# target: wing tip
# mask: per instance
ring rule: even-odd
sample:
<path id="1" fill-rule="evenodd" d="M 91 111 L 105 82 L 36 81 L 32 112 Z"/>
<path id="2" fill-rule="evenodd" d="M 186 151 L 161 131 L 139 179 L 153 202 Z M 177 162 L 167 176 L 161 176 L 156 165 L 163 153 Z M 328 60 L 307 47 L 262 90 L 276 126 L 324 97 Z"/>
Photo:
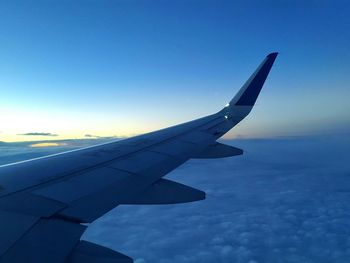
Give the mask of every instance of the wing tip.
<path id="1" fill-rule="evenodd" d="M 267 58 L 276 58 L 279 53 L 280 52 L 273 52 L 269 54 L 268 53 Z"/>
<path id="2" fill-rule="evenodd" d="M 266 56 L 266 57 L 256 70 L 247 81 L 236 95 L 231 101 L 230 104 L 241 106 L 254 106 L 258 96 L 266 80 L 273 65 L 278 54 L 278 52 L 272 52 Z"/>

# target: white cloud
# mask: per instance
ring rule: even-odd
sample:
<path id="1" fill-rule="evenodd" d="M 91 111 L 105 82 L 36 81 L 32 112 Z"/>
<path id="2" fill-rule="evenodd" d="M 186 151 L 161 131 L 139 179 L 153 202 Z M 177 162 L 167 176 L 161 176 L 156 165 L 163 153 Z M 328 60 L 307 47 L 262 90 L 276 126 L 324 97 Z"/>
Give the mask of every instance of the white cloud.
<path id="1" fill-rule="evenodd" d="M 92 225 L 84 236 L 85 239 L 104 245 L 135 258 L 137 263 L 159 262 L 163 263 L 182 262 L 221 262 L 268 263 L 277 261 L 293 263 L 329 262 L 346 263 L 350 257 L 350 223 L 349 219 L 350 205 L 350 187 L 349 140 L 330 138 L 309 139 L 302 138 L 286 140 L 238 140 L 231 143 L 246 150 L 246 154 L 240 157 L 215 160 L 192 160 L 188 163 L 168 176 L 172 179 L 206 191 L 208 197 L 204 201 L 186 204 L 157 206 L 121 206 L 113 210 Z"/>

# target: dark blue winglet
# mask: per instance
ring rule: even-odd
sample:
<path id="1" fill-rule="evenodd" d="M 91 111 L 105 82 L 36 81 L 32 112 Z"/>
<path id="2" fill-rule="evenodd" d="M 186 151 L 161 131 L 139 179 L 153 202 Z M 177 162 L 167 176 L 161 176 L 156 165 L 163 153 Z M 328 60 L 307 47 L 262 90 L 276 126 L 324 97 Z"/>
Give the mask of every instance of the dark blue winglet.
<path id="1" fill-rule="evenodd" d="M 244 93 L 240 94 L 240 98 L 236 101 L 234 105 L 243 106 L 253 106 L 255 103 L 258 96 L 267 77 L 278 54 L 279 53 L 275 52 L 268 55 L 258 68 L 243 86 L 245 88 Z"/>

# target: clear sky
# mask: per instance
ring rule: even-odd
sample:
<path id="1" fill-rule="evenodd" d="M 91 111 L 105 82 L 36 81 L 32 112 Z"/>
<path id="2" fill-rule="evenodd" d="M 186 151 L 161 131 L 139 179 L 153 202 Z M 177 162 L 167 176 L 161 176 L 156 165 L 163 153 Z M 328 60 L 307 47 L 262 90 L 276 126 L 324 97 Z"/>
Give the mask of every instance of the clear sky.
<path id="1" fill-rule="evenodd" d="M 189 0 L 169 1 L 12 1 L 0 1 L 0 141 L 11 141 L 74 138 L 83 138 L 87 134 L 99 136 L 128 136 L 164 127 L 215 112 L 225 105 L 254 70 L 267 53 L 274 51 L 281 52 L 252 114 L 227 136 L 266 137 L 341 133 L 350 131 L 350 15 L 350 3 L 346 1 L 196 1 Z M 48 133 L 58 136 L 18 135 L 28 133 Z"/>

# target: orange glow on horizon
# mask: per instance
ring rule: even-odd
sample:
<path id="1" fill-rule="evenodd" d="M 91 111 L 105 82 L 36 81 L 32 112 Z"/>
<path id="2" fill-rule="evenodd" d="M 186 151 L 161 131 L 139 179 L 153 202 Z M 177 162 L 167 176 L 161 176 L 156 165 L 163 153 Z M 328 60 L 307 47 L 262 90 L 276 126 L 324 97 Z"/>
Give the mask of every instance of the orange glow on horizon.
<path id="1" fill-rule="evenodd" d="M 68 145 L 66 143 L 52 142 L 42 142 L 44 143 L 38 143 L 32 144 L 29 146 L 35 148 L 42 147 L 55 147 Z"/>

